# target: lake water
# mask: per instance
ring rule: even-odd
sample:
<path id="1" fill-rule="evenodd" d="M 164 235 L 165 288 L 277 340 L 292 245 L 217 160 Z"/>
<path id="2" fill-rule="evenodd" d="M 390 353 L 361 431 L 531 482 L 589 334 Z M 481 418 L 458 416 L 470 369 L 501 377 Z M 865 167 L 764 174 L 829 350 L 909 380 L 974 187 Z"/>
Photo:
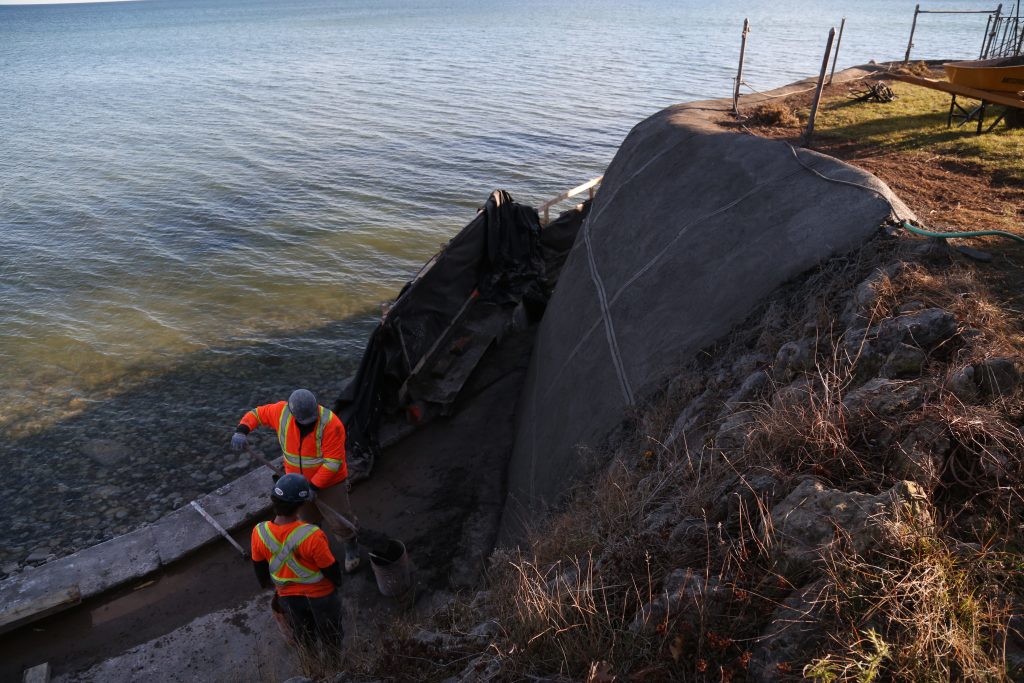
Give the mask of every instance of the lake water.
<path id="1" fill-rule="evenodd" d="M 436 249 L 462 227 L 495 187 L 533 205 L 601 173 L 633 124 L 670 103 L 730 95 L 743 17 L 752 20 L 745 80 L 763 90 L 817 73 L 828 28 L 847 16 L 839 66 L 902 58 L 915 3 L 890 0 L 701 1 L 313 0 L 156 0 L 130 3 L 0 7 L 0 396 L 0 463 L 8 474 L 6 497 L 28 507 L 2 506 L 0 524 L 10 532 L 0 548 L 0 574 L 27 557 L 64 553 L 131 529 L 255 466 L 225 448 L 234 424 L 249 405 L 281 399 L 295 386 L 310 386 L 329 404 L 356 363 L 377 311 Z M 919 21 L 915 58 L 976 57 L 986 17 L 930 15 Z M 991 9 L 986 2 L 935 0 L 928 7 Z"/>

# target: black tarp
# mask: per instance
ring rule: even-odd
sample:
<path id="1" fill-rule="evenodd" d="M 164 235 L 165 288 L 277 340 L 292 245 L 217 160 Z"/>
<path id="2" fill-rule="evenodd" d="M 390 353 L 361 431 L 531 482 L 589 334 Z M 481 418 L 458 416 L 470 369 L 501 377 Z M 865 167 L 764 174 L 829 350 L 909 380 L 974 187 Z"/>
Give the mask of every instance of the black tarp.
<path id="1" fill-rule="evenodd" d="M 498 190 L 492 193 L 475 218 L 452 239 L 403 289 L 370 338 L 356 376 L 344 389 L 333 407 L 346 426 L 349 461 L 357 479 L 367 475 L 378 446 L 378 431 L 382 414 L 400 412 L 416 395 L 401 396 L 401 389 L 411 375 L 431 353 L 458 317 L 469 309 L 483 305 L 511 308 L 521 300 L 527 291 L 536 292 L 544 275 L 540 241 L 540 225 L 536 209 L 515 202 L 507 192 Z"/>

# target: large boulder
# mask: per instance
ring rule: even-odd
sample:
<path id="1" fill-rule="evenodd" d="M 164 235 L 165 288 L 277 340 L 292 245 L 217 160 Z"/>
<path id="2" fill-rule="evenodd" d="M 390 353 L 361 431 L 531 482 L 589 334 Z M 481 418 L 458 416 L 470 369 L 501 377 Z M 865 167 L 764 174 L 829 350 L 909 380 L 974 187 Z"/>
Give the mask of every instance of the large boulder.
<path id="1" fill-rule="evenodd" d="M 902 480 L 889 490 L 877 495 L 832 489 L 815 479 L 807 478 L 772 509 L 771 520 L 778 544 L 777 548 L 787 573 L 797 574 L 807 569 L 836 546 L 848 541 L 854 551 L 862 553 L 871 548 L 877 541 L 884 523 L 912 517 L 920 523 L 930 523 L 926 493 L 917 483 Z"/>

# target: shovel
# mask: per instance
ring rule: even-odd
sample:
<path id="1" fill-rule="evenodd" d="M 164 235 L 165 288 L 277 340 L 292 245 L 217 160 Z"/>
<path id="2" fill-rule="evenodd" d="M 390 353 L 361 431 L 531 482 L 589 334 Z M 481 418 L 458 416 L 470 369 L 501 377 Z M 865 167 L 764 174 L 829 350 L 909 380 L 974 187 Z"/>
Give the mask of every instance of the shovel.
<path id="1" fill-rule="evenodd" d="M 346 527 L 359 535 L 361 543 L 367 547 L 373 552 L 381 552 L 392 544 L 392 538 L 384 533 L 364 527 L 358 527 L 339 512 L 321 501 L 314 501 L 320 511 L 334 518 Z M 275 465 L 250 447 L 247 452 L 277 475 L 281 476 L 285 474 L 282 468 Z"/>

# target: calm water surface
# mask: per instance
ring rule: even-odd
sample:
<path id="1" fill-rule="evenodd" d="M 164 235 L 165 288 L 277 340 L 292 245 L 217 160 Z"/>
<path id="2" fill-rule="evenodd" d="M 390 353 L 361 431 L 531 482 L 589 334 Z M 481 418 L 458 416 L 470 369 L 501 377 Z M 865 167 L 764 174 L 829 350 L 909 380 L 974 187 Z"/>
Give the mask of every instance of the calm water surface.
<path id="1" fill-rule="evenodd" d="M 0 465 L 13 474 L 15 496 L 28 503 L 33 525 L 0 513 L 14 540 L 0 547 L 0 563 L 67 551 L 127 530 L 254 466 L 225 452 L 233 423 L 249 404 L 279 399 L 295 385 L 311 386 L 329 403 L 356 362 L 380 301 L 390 298 L 428 256 L 461 227 L 494 187 L 534 204 L 601 173 L 634 123 L 672 102 L 729 95 L 743 17 L 752 21 L 745 80 L 764 90 L 817 72 L 827 29 L 847 16 L 839 66 L 902 57 L 915 3 L 891 0 L 697 1 L 321 0 L 156 0 L 130 3 L 0 8 L 0 395 Z M 929 16 L 920 21 L 915 57 L 972 57 L 980 47 L 984 18 Z M 935 0 L 928 7 L 990 8 L 985 2 Z"/>

